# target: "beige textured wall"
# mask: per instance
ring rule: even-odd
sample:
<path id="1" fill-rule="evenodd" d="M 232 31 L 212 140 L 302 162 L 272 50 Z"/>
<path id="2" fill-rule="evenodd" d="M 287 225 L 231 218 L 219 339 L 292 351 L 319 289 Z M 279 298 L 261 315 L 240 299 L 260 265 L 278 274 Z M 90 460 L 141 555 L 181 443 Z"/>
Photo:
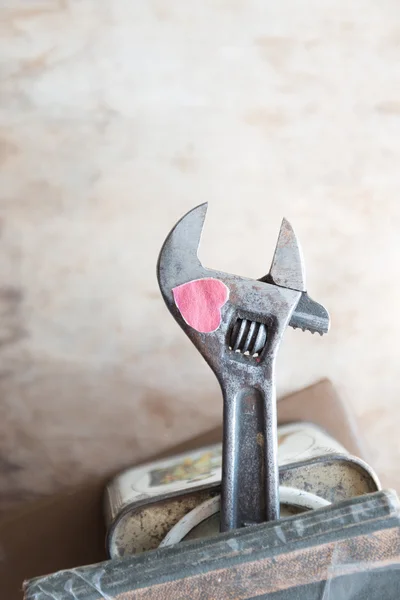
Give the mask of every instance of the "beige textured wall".
<path id="1" fill-rule="evenodd" d="M 220 421 L 221 399 L 212 374 L 164 308 L 154 276 L 158 250 L 170 226 L 189 208 L 208 199 L 209 213 L 201 253 L 204 264 L 257 278 L 267 271 L 282 216 L 292 221 L 304 248 L 310 295 L 331 309 L 332 333 L 323 338 L 288 330 L 279 359 L 278 386 L 280 395 L 328 375 L 346 396 L 375 452 L 375 466 L 386 472 L 393 486 L 400 484 L 399 462 L 400 266 L 400 16 L 397 0 L 274 1 L 254 0 L 166 1 L 98 0 L 6 0 L 0 3 L 1 77 L 0 99 L 1 219 L 0 244 L 0 487 L 4 504 L 28 495 L 29 490 L 45 492 L 169 445 Z"/>

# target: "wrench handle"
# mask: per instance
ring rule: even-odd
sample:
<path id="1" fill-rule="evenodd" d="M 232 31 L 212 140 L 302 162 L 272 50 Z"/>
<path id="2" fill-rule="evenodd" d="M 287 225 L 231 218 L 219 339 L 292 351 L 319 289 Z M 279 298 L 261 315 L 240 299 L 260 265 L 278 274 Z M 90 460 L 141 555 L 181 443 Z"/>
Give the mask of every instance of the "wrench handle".
<path id="1" fill-rule="evenodd" d="M 268 381 L 262 390 L 254 387 L 246 387 L 233 394 L 229 394 L 229 390 L 224 391 L 222 490 L 221 499 L 221 531 L 227 531 L 252 524 L 278 519 L 280 506 L 279 499 L 279 473 L 277 455 L 277 415 L 275 389 L 272 382 Z"/>

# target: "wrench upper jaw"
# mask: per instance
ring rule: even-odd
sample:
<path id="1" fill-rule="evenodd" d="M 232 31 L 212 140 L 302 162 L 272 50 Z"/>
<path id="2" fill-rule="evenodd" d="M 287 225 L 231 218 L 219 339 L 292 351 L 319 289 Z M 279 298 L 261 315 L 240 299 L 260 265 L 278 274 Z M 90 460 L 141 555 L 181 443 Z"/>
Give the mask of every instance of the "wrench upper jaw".
<path id="1" fill-rule="evenodd" d="M 157 265 L 157 276 L 160 289 L 166 303 L 171 308 L 174 303 L 172 289 L 188 281 L 203 278 L 211 273 L 203 267 L 198 257 L 198 250 L 207 210 L 207 203 L 204 203 L 191 210 L 180 219 L 173 228 L 167 237 L 160 252 Z"/>
<path id="2" fill-rule="evenodd" d="M 266 279 L 278 286 L 304 292 L 306 289 L 306 283 L 304 261 L 300 245 L 292 227 L 288 221 L 284 218 L 282 222 L 271 266 L 269 274 Z"/>
<path id="3" fill-rule="evenodd" d="M 283 219 L 270 271 L 268 275 L 262 279 L 262 281 L 302 292 L 298 303 L 292 315 L 289 325 L 296 329 L 299 328 L 323 335 L 329 331 L 330 323 L 330 318 L 326 309 L 320 304 L 311 299 L 306 292 L 306 283 L 304 262 L 300 245 L 292 227 L 286 219 Z"/>

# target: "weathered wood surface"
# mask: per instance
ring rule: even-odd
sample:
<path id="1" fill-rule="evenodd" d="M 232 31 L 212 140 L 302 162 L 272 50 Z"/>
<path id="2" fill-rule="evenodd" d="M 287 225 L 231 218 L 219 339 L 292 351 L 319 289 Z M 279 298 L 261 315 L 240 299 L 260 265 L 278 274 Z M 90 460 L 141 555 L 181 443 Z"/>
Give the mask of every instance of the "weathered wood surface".
<path id="1" fill-rule="evenodd" d="M 360 598 L 367 600 L 382 600 L 396 598 L 396 591 L 400 586 L 400 543 L 399 500 L 394 492 L 385 491 L 363 496 L 322 509 L 280 521 L 222 534 L 216 538 L 186 543 L 119 560 L 63 571 L 27 582 L 25 586 L 25 600 L 225 600 L 244 600 L 269 597 L 274 600 L 317 599 L 353 600 Z"/>

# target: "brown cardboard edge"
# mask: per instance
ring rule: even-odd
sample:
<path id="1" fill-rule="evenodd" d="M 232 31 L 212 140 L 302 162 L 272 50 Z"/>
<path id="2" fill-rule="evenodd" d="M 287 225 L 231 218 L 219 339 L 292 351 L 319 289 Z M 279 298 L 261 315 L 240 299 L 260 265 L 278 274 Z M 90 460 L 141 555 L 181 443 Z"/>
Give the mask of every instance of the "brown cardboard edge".
<path id="1" fill-rule="evenodd" d="M 278 402 L 278 424 L 286 424 L 292 422 L 311 422 L 317 424 L 346 448 L 352 454 L 369 462 L 368 453 L 359 431 L 355 420 L 349 408 L 330 380 L 326 378 L 314 384 L 286 396 Z"/>

